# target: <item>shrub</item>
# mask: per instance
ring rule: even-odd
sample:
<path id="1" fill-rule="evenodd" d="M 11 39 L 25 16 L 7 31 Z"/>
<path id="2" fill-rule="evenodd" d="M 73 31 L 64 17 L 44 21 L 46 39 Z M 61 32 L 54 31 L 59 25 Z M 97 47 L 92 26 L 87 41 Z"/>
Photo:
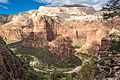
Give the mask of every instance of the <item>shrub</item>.
<path id="1" fill-rule="evenodd" d="M 85 62 L 85 63 L 82 67 L 79 74 L 80 74 L 80 80 L 92 80 L 96 79 L 96 75 L 97 76 L 100 74 L 98 68 L 97 70 L 96 60 L 93 56 L 90 60 L 91 61 Z"/>

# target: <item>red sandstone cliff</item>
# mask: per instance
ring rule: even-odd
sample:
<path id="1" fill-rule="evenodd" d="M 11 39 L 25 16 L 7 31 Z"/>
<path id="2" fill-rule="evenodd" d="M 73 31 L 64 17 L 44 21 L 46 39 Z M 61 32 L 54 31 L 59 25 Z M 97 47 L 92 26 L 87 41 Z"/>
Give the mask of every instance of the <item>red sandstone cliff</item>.
<path id="1" fill-rule="evenodd" d="M 45 36 L 42 38 L 48 39 L 46 40 L 51 41 L 59 34 L 60 34 L 65 37 L 70 37 L 73 41 L 74 43 L 77 39 L 78 40 L 84 39 L 85 44 L 82 47 L 82 49 L 91 49 L 98 50 L 98 47 L 101 43 L 101 39 L 106 36 L 109 31 L 113 28 L 119 27 L 120 25 L 118 22 L 120 21 L 119 18 L 114 20 L 108 21 L 106 21 L 102 20 L 102 15 L 100 14 L 102 13 L 98 14 L 100 12 L 93 11 L 90 12 L 92 13 L 88 13 L 85 11 L 87 10 L 80 11 L 88 14 L 86 15 L 79 15 L 79 12 L 75 14 L 70 12 L 70 13 L 68 12 L 74 9 L 74 8 L 75 7 L 66 8 L 68 7 L 57 8 L 52 7 L 52 8 L 46 7 L 42 7 L 40 10 L 36 11 L 30 11 L 22 13 L 19 14 L 14 16 L 11 21 L 5 24 L 0 27 L 0 35 L 4 37 L 4 38 L 7 43 L 16 42 L 24 39 L 28 37 L 31 32 L 35 33 L 36 36 L 41 36 L 41 35 Z M 52 10 L 57 9 L 57 12 L 53 12 L 55 14 L 52 14 Z M 48 11 L 43 11 L 47 9 L 47 8 L 50 10 Z M 114 26 L 111 26 L 111 21 Z M 80 9 L 75 8 L 75 9 L 79 10 Z M 25 46 L 27 44 L 26 42 Z M 63 11 L 60 10 L 65 10 Z M 35 44 L 34 42 L 33 44 Z M 29 43 L 29 40 L 28 41 Z"/>

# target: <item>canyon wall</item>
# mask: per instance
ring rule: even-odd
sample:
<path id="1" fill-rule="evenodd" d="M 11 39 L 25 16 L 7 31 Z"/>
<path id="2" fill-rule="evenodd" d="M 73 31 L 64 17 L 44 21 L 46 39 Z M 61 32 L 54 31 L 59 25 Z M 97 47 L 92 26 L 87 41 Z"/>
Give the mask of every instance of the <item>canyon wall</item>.
<path id="1" fill-rule="evenodd" d="M 112 21 L 104 21 L 102 16 L 104 11 L 103 12 L 95 11 L 95 10 L 91 8 L 82 7 L 40 7 L 40 9 L 35 11 L 36 10 L 21 13 L 14 15 L 11 21 L 0 26 L 0 34 L 4 39 L 7 43 L 13 43 L 27 38 L 30 34 L 32 32 L 35 34 L 33 35 L 39 36 L 43 35 L 44 37 L 42 38 L 46 40 L 49 42 L 53 40 L 58 36 L 56 35 L 61 35 L 64 37 L 68 37 L 72 39 L 73 41 L 73 43 L 80 40 L 84 40 L 84 44 L 82 47 L 82 49 L 91 49 L 98 50 L 99 47 L 98 47 L 101 43 L 101 39 L 107 35 L 111 29 L 117 27 L 115 26 L 111 26 L 113 27 L 111 28 L 110 22 L 113 22 L 112 25 L 116 25 L 119 26 L 119 24 L 111 20 Z M 119 19 L 115 19 L 118 21 L 119 23 Z M 27 42 L 26 39 L 25 42 Z M 30 42 L 29 44 L 31 44 Z"/>

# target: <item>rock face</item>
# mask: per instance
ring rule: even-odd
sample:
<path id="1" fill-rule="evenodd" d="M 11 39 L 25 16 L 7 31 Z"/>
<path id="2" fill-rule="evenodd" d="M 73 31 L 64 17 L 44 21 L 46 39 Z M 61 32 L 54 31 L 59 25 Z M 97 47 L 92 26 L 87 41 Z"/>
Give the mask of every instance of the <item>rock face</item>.
<path id="1" fill-rule="evenodd" d="M 56 33 L 55 32 L 53 19 L 49 17 L 41 15 L 40 13 L 39 15 L 37 11 L 33 11 L 33 12 L 20 13 L 19 15 L 13 17 L 13 20 L 8 23 L 5 24 L 1 26 L 0 31 L 0 35 L 4 37 L 4 38 L 7 43 L 11 43 L 19 41 L 26 37 L 28 37 L 31 32 L 38 33 L 45 33 L 48 40 L 50 41 L 54 38 Z"/>
<path id="2" fill-rule="evenodd" d="M 23 38 L 23 42 L 22 46 L 25 47 L 36 47 L 37 48 L 38 47 L 43 48 L 48 46 L 48 42 L 46 37 L 46 33 L 37 33 L 39 34 L 32 32 L 31 32 L 29 36 L 25 38 Z"/>
<path id="3" fill-rule="evenodd" d="M 56 37 L 54 41 L 53 39 L 53 41 L 49 43 L 50 47 L 49 51 L 53 54 L 56 55 L 61 58 L 69 58 L 74 55 L 75 51 L 74 47 L 72 46 L 72 42 L 69 37 L 67 37 L 65 38 L 60 35 Z"/>
<path id="4" fill-rule="evenodd" d="M 6 44 L 0 36 L 0 80 L 25 80 L 25 75 L 23 69 L 22 63 L 21 62 L 10 49 L 7 48 Z"/>
<path id="5" fill-rule="evenodd" d="M 101 40 L 105 35 L 106 37 L 108 30 L 109 32 L 111 28 L 110 27 L 109 22 L 103 21 L 102 14 L 104 13 L 95 11 L 93 8 L 82 7 L 40 7 L 40 9 L 35 11 L 31 11 L 20 13 L 16 15 L 14 15 L 11 21 L 3 25 L 1 25 L 0 30 L 0 35 L 4 37 L 4 39 L 7 43 L 11 43 L 16 42 L 22 40 L 27 37 L 28 37 L 31 32 L 45 36 L 45 35 L 47 36 L 42 38 L 47 38 L 48 41 L 50 41 L 54 40 L 56 36 L 60 34 L 61 35 L 64 37 L 69 37 L 74 43 L 77 39 L 78 40 L 84 39 L 85 44 L 81 47 L 84 49 L 89 49 L 91 48 L 95 50 L 98 50 L 98 46 L 101 44 Z M 118 23 L 116 24 L 113 20 L 113 24 L 118 25 L 119 27 Z M 42 33 L 44 33 L 45 34 L 40 34 Z M 117 19 L 118 21 L 120 20 L 118 19 Z"/>
<path id="6" fill-rule="evenodd" d="M 1 25 L 7 22 L 7 15 L 0 15 L 0 25 Z"/>
<path id="7" fill-rule="evenodd" d="M 7 22 L 11 21 L 11 20 L 13 16 L 14 15 L 0 15 L 0 25 L 7 23 Z"/>

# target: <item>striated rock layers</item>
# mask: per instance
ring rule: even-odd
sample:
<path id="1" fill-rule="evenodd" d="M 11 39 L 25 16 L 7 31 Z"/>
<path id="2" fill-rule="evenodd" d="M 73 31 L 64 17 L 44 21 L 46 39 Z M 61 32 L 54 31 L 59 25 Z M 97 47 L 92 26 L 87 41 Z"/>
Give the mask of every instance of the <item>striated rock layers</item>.
<path id="1" fill-rule="evenodd" d="M 42 38 L 48 39 L 46 40 L 50 41 L 54 40 L 55 37 L 60 34 L 61 35 L 64 37 L 68 37 L 70 38 L 75 42 L 78 40 L 84 39 L 85 44 L 82 47 L 82 49 L 89 49 L 91 48 L 95 50 L 98 50 L 98 47 L 101 43 L 101 39 L 107 35 L 107 32 L 111 30 L 111 25 L 107 25 L 110 23 L 108 22 L 103 20 L 102 15 L 104 13 L 100 12 L 94 11 L 95 10 L 90 8 L 88 12 L 87 13 L 88 8 L 84 7 L 81 8 L 77 7 L 41 7 L 40 9 L 35 11 L 31 11 L 20 13 L 16 15 L 14 15 L 11 21 L 5 24 L 0 27 L 0 35 L 4 37 L 4 39 L 7 43 L 11 43 L 19 41 L 25 39 L 29 36 L 32 31 L 36 36 L 43 35 L 44 37 Z M 115 24 L 116 26 L 116 24 L 113 20 L 113 24 Z M 85 14 L 80 14 L 82 12 Z M 78 11 L 78 13 L 75 12 Z"/>
<path id="2" fill-rule="evenodd" d="M 25 75 L 23 69 L 22 63 L 21 62 L 10 49 L 7 48 L 6 44 L 0 36 L 0 80 L 25 80 Z"/>

